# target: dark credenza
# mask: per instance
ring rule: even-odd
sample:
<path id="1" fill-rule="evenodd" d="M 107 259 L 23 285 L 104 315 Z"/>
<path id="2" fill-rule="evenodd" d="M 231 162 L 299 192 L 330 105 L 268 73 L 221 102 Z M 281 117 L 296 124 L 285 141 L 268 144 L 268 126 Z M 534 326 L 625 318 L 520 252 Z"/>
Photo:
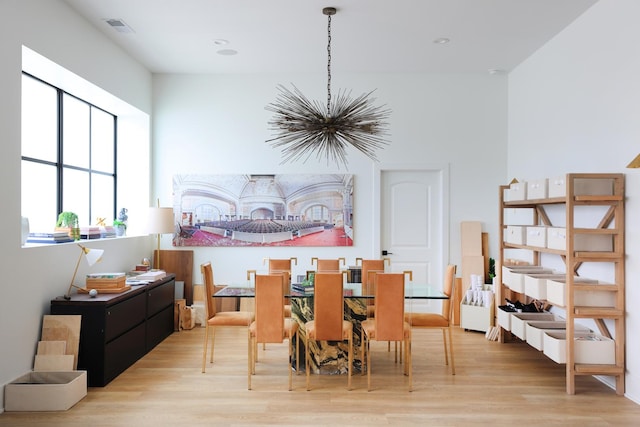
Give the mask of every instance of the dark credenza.
<path id="1" fill-rule="evenodd" d="M 119 294 L 99 294 L 95 299 L 86 294 L 74 294 L 70 300 L 59 297 L 51 301 L 51 314 L 77 314 L 82 316 L 77 370 L 87 370 L 88 386 L 104 386 L 161 342 L 174 331 L 174 316 L 175 276 L 169 273 L 165 278 L 143 286 L 138 286 Z"/>

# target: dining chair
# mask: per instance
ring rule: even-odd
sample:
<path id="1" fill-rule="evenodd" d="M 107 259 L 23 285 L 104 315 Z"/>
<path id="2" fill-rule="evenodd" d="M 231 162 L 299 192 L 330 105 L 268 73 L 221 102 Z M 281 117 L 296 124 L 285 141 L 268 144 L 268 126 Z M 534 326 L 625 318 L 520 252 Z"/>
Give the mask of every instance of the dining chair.
<path id="1" fill-rule="evenodd" d="M 446 267 L 443 292 L 449 298 L 442 301 L 442 313 L 425 313 L 411 312 L 405 313 L 405 318 L 412 328 L 429 329 L 442 329 L 445 360 L 445 364 L 449 365 L 449 356 L 451 360 L 451 373 L 455 376 L 455 368 L 451 327 L 452 325 L 453 313 L 452 294 L 454 297 L 454 283 L 456 270 L 456 266 L 451 264 Z M 447 347 L 447 340 L 448 342 L 448 350 Z"/>
<path id="2" fill-rule="evenodd" d="M 344 303 L 343 290 L 344 274 L 340 272 L 319 272 L 315 274 L 314 291 L 314 319 L 305 323 L 306 337 L 305 348 L 306 380 L 307 390 L 310 390 L 310 341 L 348 341 L 348 390 L 351 390 L 351 382 L 353 358 L 353 324 L 349 321 L 344 319 Z"/>
<path id="3" fill-rule="evenodd" d="M 316 257 L 311 257 L 311 265 L 316 264 L 316 272 L 336 272 L 340 271 L 340 267 L 341 263 L 344 267 L 345 262 L 345 258 L 341 257 L 336 259 L 320 259 Z"/>
<path id="4" fill-rule="evenodd" d="M 256 275 L 255 284 L 255 320 L 250 324 L 248 338 L 248 389 L 251 390 L 251 376 L 255 374 L 255 370 L 257 358 L 257 343 L 282 343 L 285 339 L 288 340 L 289 354 L 288 362 L 289 378 L 289 390 L 292 389 L 292 364 L 293 356 L 292 349 L 293 345 L 292 340 L 296 336 L 297 349 L 299 346 L 298 323 L 290 318 L 285 318 L 282 308 L 282 301 L 284 296 L 282 284 L 286 277 L 282 274 L 273 274 L 269 275 Z M 295 358 L 297 362 L 297 372 L 299 372 L 299 358 Z"/>
<path id="5" fill-rule="evenodd" d="M 215 333 L 215 328 L 231 326 L 240 327 L 249 327 L 254 318 L 254 313 L 245 311 L 223 311 L 217 312 L 214 297 L 213 297 L 215 290 L 213 270 L 210 262 L 201 264 L 201 271 L 206 293 L 205 315 L 207 320 L 205 324 L 205 329 L 202 364 L 202 373 L 205 373 L 207 350 L 208 352 L 209 333 L 211 333 L 211 346 L 210 363 L 213 363 L 214 355 Z"/>
<path id="6" fill-rule="evenodd" d="M 378 259 L 368 259 L 356 258 L 356 265 L 360 260 L 361 268 L 362 293 L 365 295 L 371 295 L 375 294 L 375 287 L 370 272 L 385 272 L 385 262 L 390 265 L 390 258 Z M 375 303 L 371 300 L 367 300 L 366 304 L 367 306 L 367 316 L 368 318 L 373 316 L 375 312 Z"/>
<path id="7" fill-rule="evenodd" d="M 268 270 L 269 274 L 278 273 L 288 273 L 288 280 L 283 284 L 284 290 L 285 295 L 289 293 L 289 287 L 291 283 L 292 265 L 293 264 L 297 265 L 297 257 L 292 257 L 284 259 L 264 258 L 262 263 L 268 262 Z M 291 317 L 291 306 L 289 302 L 285 297 L 284 300 L 284 307 L 285 317 Z"/>
<path id="8" fill-rule="evenodd" d="M 410 324 L 404 320 L 405 275 L 402 273 L 376 273 L 375 278 L 375 316 L 371 319 L 367 319 L 361 323 L 361 341 L 363 368 L 362 373 L 367 372 L 367 383 L 368 391 L 371 391 L 371 370 L 372 372 L 370 341 L 402 341 L 404 348 L 404 374 L 409 376 L 409 391 L 412 391 L 411 330 Z"/>

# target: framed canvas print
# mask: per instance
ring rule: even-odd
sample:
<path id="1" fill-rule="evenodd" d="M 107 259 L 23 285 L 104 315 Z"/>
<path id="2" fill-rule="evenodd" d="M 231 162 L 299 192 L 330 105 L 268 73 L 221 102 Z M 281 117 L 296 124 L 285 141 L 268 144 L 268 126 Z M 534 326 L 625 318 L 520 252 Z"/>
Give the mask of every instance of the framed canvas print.
<path id="1" fill-rule="evenodd" d="M 353 246 L 353 174 L 261 174 L 205 175 L 181 174 L 173 176 L 174 209 L 179 219 L 179 231 L 174 237 L 173 246 Z"/>

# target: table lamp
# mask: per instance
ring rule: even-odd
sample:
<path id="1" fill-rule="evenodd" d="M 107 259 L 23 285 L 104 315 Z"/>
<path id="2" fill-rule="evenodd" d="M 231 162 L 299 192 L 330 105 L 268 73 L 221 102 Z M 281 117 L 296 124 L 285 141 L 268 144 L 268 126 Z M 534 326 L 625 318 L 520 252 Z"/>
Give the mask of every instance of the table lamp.
<path id="1" fill-rule="evenodd" d="M 149 213 L 147 227 L 149 234 L 157 234 L 157 259 L 155 265 L 155 269 L 160 269 L 160 238 L 161 234 L 175 233 L 174 216 L 173 209 L 169 207 L 149 207 Z"/>
<path id="2" fill-rule="evenodd" d="M 98 262 L 101 261 L 104 250 L 98 249 L 91 249 L 79 244 L 77 245 L 81 248 L 81 252 L 77 262 L 75 268 L 71 281 L 70 285 L 67 292 L 63 297 L 68 300 L 71 298 L 71 291 L 73 287 L 80 288 L 74 285 L 74 281 L 82 258 L 85 258 L 89 266 L 92 266 Z"/>

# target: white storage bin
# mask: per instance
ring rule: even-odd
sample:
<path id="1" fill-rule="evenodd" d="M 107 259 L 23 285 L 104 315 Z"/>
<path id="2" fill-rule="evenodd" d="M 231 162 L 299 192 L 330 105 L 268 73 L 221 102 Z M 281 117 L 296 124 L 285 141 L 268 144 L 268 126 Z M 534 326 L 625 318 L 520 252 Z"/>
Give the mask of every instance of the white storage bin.
<path id="1" fill-rule="evenodd" d="M 615 307 L 616 299 L 615 292 L 610 291 L 604 290 L 595 290 L 591 291 L 579 290 L 574 292 L 574 306 L 603 307 Z M 565 280 L 557 279 L 559 280 L 547 280 L 547 302 L 556 306 L 564 307 L 566 303 L 565 295 L 566 285 Z M 574 283 L 598 284 L 596 280 L 577 278 Z M 602 285 L 603 288 L 608 285 Z"/>
<path id="2" fill-rule="evenodd" d="M 503 266 L 502 273 L 502 280 L 504 285 L 515 292 L 524 293 L 524 277 L 528 274 L 550 274 L 554 272 L 550 269 L 544 268 L 540 266 L 515 266 L 509 267 Z"/>
<path id="3" fill-rule="evenodd" d="M 526 227 L 526 245 L 529 246 L 539 247 L 543 248 L 546 247 L 546 242 L 547 238 L 546 227 L 542 226 L 532 226 L 530 227 Z"/>
<path id="4" fill-rule="evenodd" d="M 523 181 L 523 182 L 514 183 L 510 184 L 510 187 L 508 191 L 508 201 L 517 201 L 526 200 L 527 196 L 527 183 Z"/>
<path id="5" fill-rule="evenodd" d="M 612 179 L 574 179 L 574 195 L 612 195 L 614 182 Z M 566 176 L 560 176 L 558 177 L 550 178 L 548 181 L 548 198 L 566 197 Z"/>
<path id="6" fill-rule="evenodd" d="M 598 334 L 590 333 L 576 332 L 574 344 L 575 352 L 575 363 L 588 364 L 615 364 L 615 342 L 608 338 Z M 566 363 L 566 331 L 549 331 L 544 333 L 543 340 L 543 351 L 546 356 L 558 363 Z"/>
<path id="7" fill-rule="evenodd" d="M 566 324 L 565 320 L 558 320 L 556 321 L 530 321 L 526 322 L 525 330 L 526 340 L 528 344 L 540 351 L 543 351 L 544 343 L 544 333 L 551 331 L 564 331 L 566 328 Z M 576 332 L 587 333 L 592 331 L 581 325 L 575 325 L 574 327 Z"/>
<path id="8" fill-rule="evenodd" d="M 526 241 L 526 227 L 522 226 L 507 226 L 504 232 L 504 242 L 508 243 L 520 245 L 524 245 Z"/>
<path id="9" fill-rule="evenodd" d="M 526 321 L 551 321 L 558 320 L 554 314 L 547 312 L 533 312 L 531 313 L 512 313 L 511 322 L 511 332 L 515 335 L 522 340 L 526 340 Z"/>
<path id="10" fill-rule="evenodd" d="M 574 251 L 595 252 L 609 252 L 613 251 L 613 238 L 611 235 L 597 234 L 574 234 Z M 550 227 L 547 231 L 547 247 L 550 249 L 563 250 L 567 250 L 566 235 L 566 229 L 562 227 Z"/>
<path id="11" fill-rule="evenodd" d="M 540 179 L 529 181 L 527 183 L 527 193 L 526 195 L 528 200 L 545 199 L 548 197 L 548 179 Z"/>
<path id="12" fill-rule="evenodd" d="M 4 400 L 4 408 L 7 412 L 20 411 L 66 411 L 87 395 L 87 371 L 66 371 L 64 372 L 30 372 L 18 378 L 5 386 Z"/>
<path id="13" fill-rule="evenodd" d="M 467 330 L 481 331 L 485 332 L 494 325 L 494 305 L 493 301 L 490 307 L 469 305 L 462 303 L 460 307 L 460 327 Z"/>
<path id="14" fill-rule="evenodd" d="M 499 307 L 498 306 L 497 315 L 497 321 L 499 326 L 508 331 L 512 330 L 511 329 L 511 316 L 514 312 L 504 310 L 503 308 Z"/>
<path id="15" fill-rule="evenodd" d="M 547 279 L 554 279 L 561 280 L 567 277 L 563 274 L 527 274 L 524 278 L 524 293 L 532 298 L 542 300 L 547 300 Z"/>

